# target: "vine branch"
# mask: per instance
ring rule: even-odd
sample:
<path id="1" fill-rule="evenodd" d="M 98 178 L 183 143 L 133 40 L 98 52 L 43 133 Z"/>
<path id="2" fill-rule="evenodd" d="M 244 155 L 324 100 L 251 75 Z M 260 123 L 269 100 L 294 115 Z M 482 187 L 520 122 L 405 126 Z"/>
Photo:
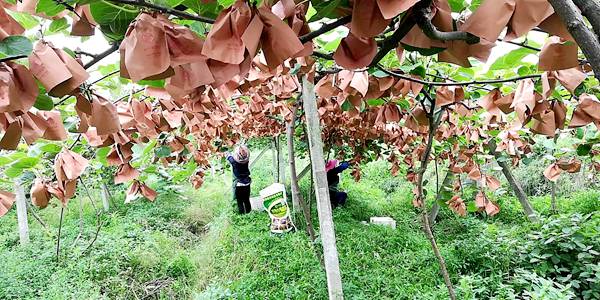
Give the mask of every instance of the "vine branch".
<path id="1" fill-rule="evenodd" d="M 457 86 L 478 85 L 493 84 L 502 83 L 513 82 L 525 79 L 534 79 L 541 78 L 541 74 L 537 74 L 514 77 L 505 79 L 485 80 L 462 81 L 452 82 L 435 82 L 427 81 L 412 77 L 392 71 L 386 69 L 380 65 L 375 66 L 388 75 L 414 82 L 426 85 L 437 86 Z"/>
<path id="2" fill-rule="evenodd" d="M 89 68 L 117 50 L 118 50 L 120 42 L 115 42 L 110 48 L 101 53 L 94 55 L 92 61 L 89 62 L 84 65 L 84 69 L 89 69 Z"/>
<path id="3" fill-rule="evenodd" d="M 340 26 L 342 26 L 350 22 L 353 16 L 349 15 L 336 20 L 336 21 L 324 25 L 318 29 L 302 36 L 300 37 L 300 41 L 303 43 L 310 41 L 315 38 L 336 28 Z"/>
<path id="4" fill-rule="evenodd" d="M 443 32 L 437 29 L 437 27 L 432 23 L 430 10 L 428 6 L 427 8 L 417 9 L 414 13 L 414 18 L 416 23 L 421 29 L 425 35 L 431 39 L 435 40 L 446 41 L 461 40 L 465 41 L 469 44 L 474 44 L 479 43 L 480 39 L 476 36 L 470 33 L 461 31 Z"/>
<path id="5" fill-rule="evenodd" d="M 1 58 L 0 59 L 0 63 L 9 61 L 19 59 L 28 57 L 25 55 L 19 55 L 17 56 L 12 56 Z"/>

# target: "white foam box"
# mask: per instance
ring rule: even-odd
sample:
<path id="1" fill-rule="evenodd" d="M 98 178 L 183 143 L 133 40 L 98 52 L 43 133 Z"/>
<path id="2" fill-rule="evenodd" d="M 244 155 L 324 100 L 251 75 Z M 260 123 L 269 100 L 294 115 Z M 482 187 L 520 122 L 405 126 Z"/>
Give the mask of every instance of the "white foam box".
<path id="1" fill-rule="evenodd" d="M 371 217 L 370 219 L 370 223 L 373 224 L 386 226 L 396 229 L 396 221 L 390 217 Z"/>

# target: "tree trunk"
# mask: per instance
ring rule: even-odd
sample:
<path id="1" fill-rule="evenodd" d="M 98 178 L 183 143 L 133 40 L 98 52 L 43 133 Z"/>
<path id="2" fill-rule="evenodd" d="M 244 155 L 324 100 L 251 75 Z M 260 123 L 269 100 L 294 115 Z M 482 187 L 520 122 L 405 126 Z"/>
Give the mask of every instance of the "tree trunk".
<path id="1" fill-rule="evenodd" d="M 316 97 L 314 89 L 314 84 L 308 81 L 306 74 L 303 78 L 302 89 L 302 94 L 307 126 L 307 133 L 309 140 L 309 147 L 312 164 L 312 170 L 315 180 L 315 191 L 317 199 L 317 208 L 319 220 L 320 232 L 323 248 L 324 260 L 328 289 L 329 299 L 343 299 L 342 283 L 336 244 L 335 232 L 328 189 L 323 151 L 323 143 L 321 137 L 320 119 L 317 109 Z"/>
<path id="2" fill-rule="evenodd" d="M 301 194 L 296 171 L 294 141 L 294 128 L 296 119 L 297 107 L 295 104 L 292 110 L 292 119 L 287 127 L 286 134 L 288 150 L 288 158 L 290 170 L 290 183 L 291 187 L 294 212 L 297 213 L 302 210 L 306 225 L 306 229 L 311 241 L 315 241 L 316 237 L 310 216 L 310 212 Z"/>
<path id="3" fill-rule="evenodd" d="M 600 36 L 600 0 L 574 0 L 574 2 L 580 10 L 583 15 L 587 18 L 591 25 L 597 37 Z"/>
<path id="4" fill-rule="evenodd" d="M 30 203 L 28 202 L 26 202 L 27 209 L 28 213 L 29 213 L 37 220 L 47 233 L 48 233 L 48 227 L 46 224 L 39 216 L 32 207 Z"/>
<path id="5" fill-rule="evenodd" d="M 29 232 L 27 216 L 27 202 L 23 186 L 18 180 L 15 183 L 14 188 L 16 196 L 16 203 L 18 224 L 19 232 L 20 244 L 25 245 L 29 244 Z"/>
<path id="6" fill-rule="evenodd" d="M 429 126 L 428 139 L 425 150 L 421 158 L 421 163 L 417 175 L 417 201 L 421 206 L 421 221 L 426 235 L 431 244 L 434 254 L 438 261 L 440 267 L 440 271 L 442 275 L 449 294 L 450 299 L 455 300 L 456 298 L 455 291 L 448 272 L 445 261 L 439 250 L 429 222 L 429 215 L 427 211 L 427 206 L 425 202 L 425 198 L 423 185 L 424 175 L 430 160 L 430 156 L 433 144 L 434 136 L 441 118 L 442 113 L 440 112 L 439 116 L 435 117 L 432 113 L 428 113 Z M 431 104 L 431 109 L 433 112 L 435 105 L 435 100 L 433 100 Z"/>
<path id="7" fill-rule="evenodd" d="M 490 153 L 494 156 L 498 164 L 501 168 L 502 172 L 506 178 L 514 193 L 521 205 L 526 215 L 530 221 L 535 222 L 537 221 L 537 215 L 535 211 L 529 202 L 525 193 L 520 185 L 516 180 L 513 175 L 508 164 L 504 161 L 500 160 L 500 155 L 496 151 L 496 145 L 494 141 L 491 141 L 489 145 L 490 149 Z"/>
<path id="8" fill-rule="evenodd" d="M 448 186 L 451 186 L 454 178 L 453 174 L 448 170 L 444 179 L 442 183 L 441 187 L 439 187 L 437 192 L 435 202 L 430 213 L 429 214 L 429 222 L 430 224 L 434 224 L 435 222 L 441 206 L 438 203 L 439 199 L 441 198 L 442 190 L 443 189 Z"/>
<path id="9" fill-rule="evenodd" d="M 592 67 L 596 78 L 600 79 L 600 43 L 594 33 L 586 25 L 584 21 L 583 16 L 572 0 L 548 0 L 560 18 L 583 52 Z M 583 0 L 587 2 L 590 0 Z"/>

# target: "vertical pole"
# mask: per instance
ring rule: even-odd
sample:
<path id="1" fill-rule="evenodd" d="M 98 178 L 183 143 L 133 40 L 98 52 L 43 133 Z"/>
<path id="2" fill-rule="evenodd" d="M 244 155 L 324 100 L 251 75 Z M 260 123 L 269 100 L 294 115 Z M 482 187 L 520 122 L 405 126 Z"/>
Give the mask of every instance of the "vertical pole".
<path id="1" fill-rule="evenodd" d="M 306 120 L 310 154 L 312 163 L 312 170 L 315 180 L 315 190 L 317 201 L 317 207 L 321 237 L 323 248 L 324 261 L 328 288 L 329 299 L 343 299 L 343 294 L 341 276 L 339 265 L 334 226 L 328 189 L 323 151 L 323 143 L 321 137 L 320 119 L 317 109 L 316 97 L 314 89 L 314 84 L 308 81 L 307 77 L 305 74 L 302 85 L 303 89 L 302 94 Z"/>
<path id="2" fill-rule="evenodd" d="M 284 152 L 282 148 L 281 141 L 281 136 L 277 136 L 278 142 L 278 157 L 279 175 L 280 183 L 285 184 L 286 184 L 286 168 Z"/>
<path id="3" fill-rule="evenodd" d="M 298 106 L 294 105 L 292 112 L 292 120 L 287 126 L 286 131 L 286 135 L 288 150 L 288 159 L 290 171 L 290 183 L 292 194 L 292 198 L 294 213 L 297 215 L 301 208 L 305 220 L 307 233 L 309 234 L 310 239 L 314 242 L 316 238 L 310 215 L 310 209 L 304 200 L 300 191 L 299 182 L 296 171 L 294 141 L 294 130 Z"/>
<path id="4" fill-rule="evenodd" d="M 109 211 L 109 206 L 110 208 L 109 202 L 110 196 L 108 190 L 108 189 L 105 183 L 102 183 L 102 200 L 104 211 L 107 212 Z"/>
<path id="5" fill-rule="evenodd" d="M 25 194 L 23 186 L 17 179 L 15 182 L 14 188 L 16 196 L 16 203 L 18 223 L 20 242 L 21 245 L 27 245 L 29 242 L 29 232 L 27 216 L 27 206 Z"/>
<path id="6" fill-rule="evenodd" d="M 278 172 L 279 172 L 278 162 L 277 143 L 277 138 L 273 136 L 272 145 L 272 170 L 273 174 L 274 182 L 279 182 L 279 176 Z"/>
<path id="7" fill-rule="evenodd" d="M 299 188 L 298 179 L 296 172 L 294 143 L 293 139 L 294 137 L 295 115 L 297 111 L 297 107 L 295 104 L 292 110 L 292 121 L 286 125 L 286 135 L 288 151 L 288 157 L 290 172 L 291 186 L 293 209 L 294 213 L 298 213 L 300 210 L 300 204 L 299 197 L 301 197 Z"/>

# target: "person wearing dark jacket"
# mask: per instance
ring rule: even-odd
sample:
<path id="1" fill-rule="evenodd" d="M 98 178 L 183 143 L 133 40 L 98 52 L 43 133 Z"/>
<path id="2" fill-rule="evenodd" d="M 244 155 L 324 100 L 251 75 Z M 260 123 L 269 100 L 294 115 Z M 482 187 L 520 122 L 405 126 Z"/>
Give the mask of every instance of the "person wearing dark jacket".
<path id="1" fill-rule="evenodd" d="M 349 162 L 343 162 L 338 165 L 338 160 L 329 160 L 326 164 L 327 179 L 328 183 L 330 199 L 331 203 L 334 208 L 340 205 L 345 205 L 347 198 L 347 192 L 339 191 L 338 187 L 340 179 L 338 175 L 349 167 Z"/>
<path id="2" fill-rule="evenodd" d="M 250 190 L 251 178 L 248 164 L 250 153 L 247 147 L 243 145 L 236 147 L 233 155 L 227 154 L 226 158 L 232 166 L 233 178 L 233 196 L 237 203 L 239 213 L 243 214 L 251 212 L 250 195 Z"/>

